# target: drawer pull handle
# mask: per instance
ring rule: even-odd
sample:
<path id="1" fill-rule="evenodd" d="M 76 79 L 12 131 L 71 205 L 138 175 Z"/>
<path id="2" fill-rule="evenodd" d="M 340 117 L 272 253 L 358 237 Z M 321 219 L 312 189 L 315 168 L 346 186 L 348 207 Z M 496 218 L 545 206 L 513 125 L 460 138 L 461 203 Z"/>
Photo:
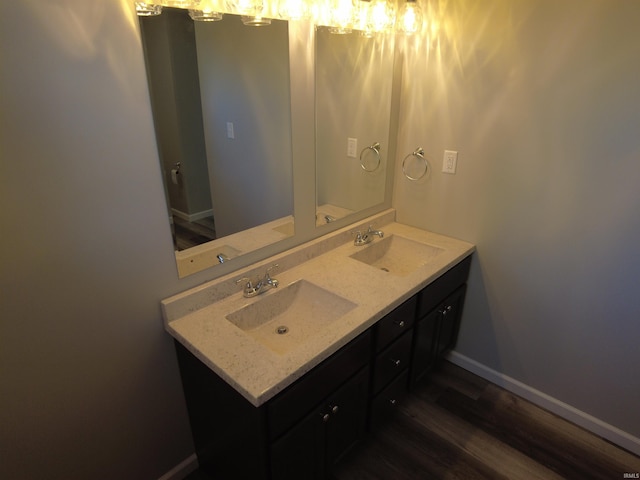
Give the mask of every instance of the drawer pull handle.
<path id="1" fill-rule="evenodd" d="M 394 323 L 401 328 L 404 328 L 405 324 L 406 323 L 402 320 L 398 321 L 395 321 Z"/>
<path id="2" fill-rule="evenodd" d="M 390 399 L 389 401 L 390 405 L 395 407 L 397 404 L 397 400 L 395 399 Z"/>
<path id="3" fill-rule="evenodd" d="M 394 365 L 396 367 L 400 367 L 401 363 L 402 363 L 401 360 L 397 359 L 390 358 L 390 360 Z"/>

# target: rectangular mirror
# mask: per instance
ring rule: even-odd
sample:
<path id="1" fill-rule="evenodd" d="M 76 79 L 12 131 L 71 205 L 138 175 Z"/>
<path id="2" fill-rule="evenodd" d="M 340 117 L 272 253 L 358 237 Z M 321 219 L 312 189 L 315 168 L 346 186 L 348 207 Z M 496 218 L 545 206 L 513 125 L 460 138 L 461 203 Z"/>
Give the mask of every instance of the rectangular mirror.
<path id="1" fill-rule="evenodd" d="M 282 20 L 272 20 L 270 25 L 258 28 L 243 25 L 239 16 L 226 13 L 220 22 L 193 22 L 185 9 L 164 8 L 161 15 L 154 17 L 140 17 L 157 141 L 174 238 L 179 277 L 188 275 L 290 237 L 294 234 L 292 155 L 288 23 Z"/>
<path id="2" fill-rule="evenodd" d="M 316 204 L 316 226 L 322 225 L 375 206 L 384 202 L 389 164 L 395 154 L 392 142 L 391 110 L 394 74 L 394 35 L 380 34 L 365 36 L 355 32 L 344 35 L 331 33 L 327 27 L 317 27 L 316 34 L 316 178 L 317 183 Z"/>

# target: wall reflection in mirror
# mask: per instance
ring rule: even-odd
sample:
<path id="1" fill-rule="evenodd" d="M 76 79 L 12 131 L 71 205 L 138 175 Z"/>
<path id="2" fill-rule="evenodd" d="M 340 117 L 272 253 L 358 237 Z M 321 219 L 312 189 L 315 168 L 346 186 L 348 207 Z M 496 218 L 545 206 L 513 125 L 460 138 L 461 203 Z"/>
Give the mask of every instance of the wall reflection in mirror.
<path id="1" fill-rule="evenodd" d="M 392 35 L 382 34 L 367 36 L 356 33 L 341 35 L 332 34 L 329 28 L 318 27 L 316 33 L 316 155 L 317 202 L 316 225 L 321 225 L 380 204 L 385 201 L 385 189 L 391 131 L 391 112 L 394 60 L 394 40 Z"/>
<path id="2" fill-rule="evenodd" d="M 184 276 L 284 239 L 294 234 L 292 186 L 291 119 L 289 84 L 288 23 L 274 19 L 268 27 L 244 27 L 239 16 L 226 14 L 220 22 L 193 22 L 185 10 L 165 8 L 161 16 L 140 17 L 157 141 L 174 240 L 179 276 Z"/>

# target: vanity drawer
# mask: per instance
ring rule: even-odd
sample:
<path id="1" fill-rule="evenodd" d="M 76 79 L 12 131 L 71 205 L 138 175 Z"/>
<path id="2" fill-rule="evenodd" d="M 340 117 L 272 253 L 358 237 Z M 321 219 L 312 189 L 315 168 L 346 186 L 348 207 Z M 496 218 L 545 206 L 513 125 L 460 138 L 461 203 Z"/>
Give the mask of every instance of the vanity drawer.
<path id="1" fill-rule="evenodd" d="M 371 356 L 371 329 L 367 331 L 345 346 L 332 356 L 313 369 L 269 402 L 267 412 L 270 433 L 269 438 L 273 440 L 282 434 L 363 367 L 369 363 Z"/>
<path id="2" fill-rule="evenodd" d="M 468 277 L 471 260 L 471 255 L 453 267 L 436 280 L 422 290 L 418 295 L 417 318 L 421 318 L 427 314 L 439 304 L 452 292 L 458 287 L 466 282 Z"/>
<path id="3" fill-rule="evenodd" d="M 417 295 L 413 297 L 398 307 L 379 321 L 377 325 L 376 348 L 376 352 L 380 351 L 392 342 L 396 338 L 410 329 L 414 322 L 417 300 Z"/>
<path id="4" fill-rule="evenodd" d="M 397 410 L 399 404 L 407 393 L 408 371 L 406 370 L 375 397 L 372 402 L 369 429 L 373 431 L 377 430 L 381 425 L 394 415 Z"/>
<path id="5" fill-rule="evenodd" d="M 411 354 L 412 330 L 403 335 L 382 352 L 378 354 L 375 360 L 373 387 L 373 392 L 376 393 L 391 381 L 395 377 L 409 366 Z"/>

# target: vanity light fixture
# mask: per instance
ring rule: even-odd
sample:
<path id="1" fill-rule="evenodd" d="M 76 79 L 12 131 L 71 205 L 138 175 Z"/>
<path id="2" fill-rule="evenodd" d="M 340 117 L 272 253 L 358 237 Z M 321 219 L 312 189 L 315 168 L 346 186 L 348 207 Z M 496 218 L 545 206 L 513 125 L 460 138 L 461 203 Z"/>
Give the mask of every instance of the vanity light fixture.
<path id="1" fill-rule="evenodd" d="M 271 24 L 271 18 L 281 18 L 287 20 L 299 20 L 311 17 L 315 25 L 327 27 L 332 34 L 348 34 L 355 30 L 367 37 L 380 33 L 390 33 L 397 32 L 410 35 L 422 31 L 423 15 L 417 0 L 146 0 L 134 2 L 138 16 L 160 15 L 163 6 L 188 9 L 192 19 L 199 21 L 214 21 L 221 20 L 224 13 L 240 14 L 243 24 L 251 26 L 262 26 Z M 400 2 L 400 8 L 396 9 L 396 1 Z"/>
<path id="2" fill-rule="evenodd" d="M 406 0 L 402 5 L 398 14 L 398 21 L 397 30 L 402 33 L 409 35 L 419 32 L 422 28 L 422 11 L 416 0 Z"/>
<path id="3" fill-rule="evenodd" d="M 396 17 L 395 5 L 389 0 L 356 0 L 357 4 L 356 19 L 354 23 L 355 28 L 359 30 L 364 36 L 372 36 L 372 34 L 393 30 Z"/>
<path id="4" fill-rule="evenodd" d="M 299 20 L 307 18 L 310 16 L 309 3 L 305 0 L 279 0 L 278 5 L 278 13 L 281 18 L 293 20 Z"/>
<path id="5" fill-rule="evenodd" d="M 232 0 L 229 5 L 229 8 L 241 15 L 241 20 L 244 25 L 251 26 L 265 26 L 271 24 L 271 19 L 265 16 L 265 6 L 263 0 Z"/>
<path id="6" fill-rule="evenodd" d="M 347 34 L 352 32 L 354 21 L 356 17 L 356 9 L 352 0 L 331 0 L 330 5 L 331 12 L 329 29 L 331 33 L 338 34 Z"/>
<path id="7" fill-rule="evenodd" d="M 251 16 L 258 17 L 262 15 L 264 11 L 264 4 L 263 0 L 232 0 L 228 2 L 228 8 L 241 15 L 246 16 Z"/>
<path id="8" fill-rule="evenodd" d="M 257 27 L 271 25 L 271 19 L 258 15 L 256 16 L 241 16 L 241 20 L 244 25 Z"/>
<path id="9" fill-rule="evenodd" d="M 160 3 L 164 6 L 170 7 L 190 9 L 197 8 L 201 0 L 161 0 Z"/>
<path id="10" fill-rule="evenodd" d="M 162 5 L 158 5 L 153 3 L 141 2 L 135 2 L 136 12 L 138 16 L 156 16 L 161 14 L 162 10 Z"/>
<path id="11" fill-rule="evenodd" d="M 189 9 L 189 15 L 192 20 L 197 21 L 203 21 L 208 22 L 219 21 L 223 19 L 223 14 L 219 12 L 208 10 L 210 9 L 203 10 Z"/>

